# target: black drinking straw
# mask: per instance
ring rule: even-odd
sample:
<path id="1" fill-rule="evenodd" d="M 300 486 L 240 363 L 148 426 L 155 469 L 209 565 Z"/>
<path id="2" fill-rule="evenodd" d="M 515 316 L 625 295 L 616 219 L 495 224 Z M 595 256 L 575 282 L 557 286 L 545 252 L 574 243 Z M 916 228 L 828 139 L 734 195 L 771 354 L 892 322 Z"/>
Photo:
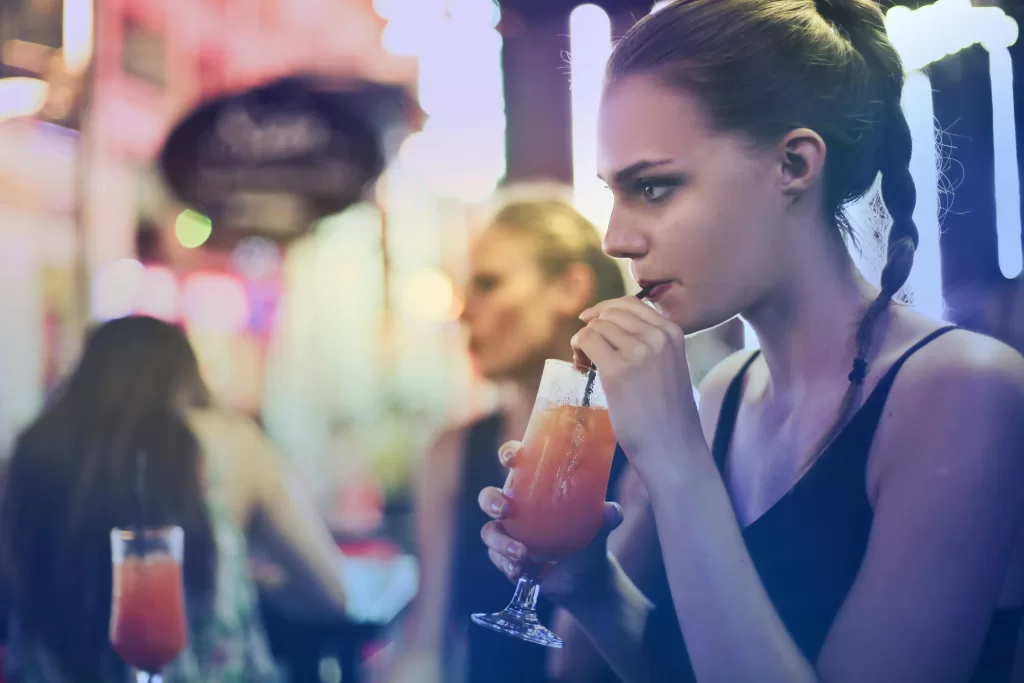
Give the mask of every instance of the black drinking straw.
<path id="1" fill-rule="evenodd" d="M 140 556 L 144 554 L 145 550 L 145 543 L 143 525 L 143 500 L 147 459 L 147 455 L 143 450 L 137 453 L 135 492 L 136 534 L 136 542 L 138 551 Z"/>
<path id="2" fill-rule="evenodd" d="M 589 407 L 596 378 L 597 367 L 592 362 L 588 375 L 587 381 L 581 403 L 582 407 Z M 642 288 L 635 296 L 639 300 L 645 299 L 656 285 L 649 285 Z"/>

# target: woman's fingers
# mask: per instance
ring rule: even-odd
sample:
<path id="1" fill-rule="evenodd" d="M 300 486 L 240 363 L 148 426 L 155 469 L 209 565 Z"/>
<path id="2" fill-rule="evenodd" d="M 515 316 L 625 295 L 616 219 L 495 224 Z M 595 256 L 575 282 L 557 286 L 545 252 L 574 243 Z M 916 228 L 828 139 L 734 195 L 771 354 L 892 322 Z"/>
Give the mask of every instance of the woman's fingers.
<path id="1" fill-rule="evenodd" d="M 521 441 L 508 441 L 499 448 L 498 454 L 501 465 L 506 468 L 510 468 L 514 466 L 514 461 L 522 447 Z"/>
<path id="2" fill-rule="evenodd" d="M 521 566 L 517 562 L 510 560 L 493 550 L 488 550 L 489 557 L 494 565 L 511 581 L 516 581 L 521 573 Z"/>
<path id="3" fill-rule="evenodd" d="M 478 504 L 481 509 L 486 514 L 494 519 L 503 519 L 507 517 L 511 510 L 511 503 L 503 494 L 501 489 L 494 487 L 488 487 L 480 491 L 478 498 Z"/>
<path id="4" fill-rule="evenodd" d="M 481 537 L 487 547 L 503 556 L 508 560 L 519 562 L 528 555 L 524 545 L 507 535 L 502 525 L 498 522 L 491 521 L 484 525 L 481 530 Z"/>
<path id="5" fill-rule="evenodd" d="M 602 532 L 609 533 L 620 526 L 623 520 L 623 512 L 621 507 L 618 503 L 612 502 L 605 502 L 604 507 L 604 514 Z"/>

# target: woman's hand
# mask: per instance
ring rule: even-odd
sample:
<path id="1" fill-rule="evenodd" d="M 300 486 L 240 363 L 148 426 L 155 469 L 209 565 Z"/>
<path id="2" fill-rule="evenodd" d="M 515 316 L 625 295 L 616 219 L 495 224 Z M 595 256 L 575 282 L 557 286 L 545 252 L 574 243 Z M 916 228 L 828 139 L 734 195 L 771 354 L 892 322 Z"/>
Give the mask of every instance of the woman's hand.
<path id="1" fill-rule="evenodd" d="M 612 425 L 619 443 L 641 475 L 645 475 L 652 453 L 676 455 L 693 443 L 705 444 L 693 393 L 685 349 L 685 335 L 680 328 L 634 296 L 603 302 L 583 312 L 580 317 L 587 324 L 572 340 L 575 364 L 589 368 L 591 361 L 599 370 L 599 377 L 607 399 Z"/>
<path id="2" fill-rule="evenodd" d="M 616 503 L 605 503 L 604 524 L 598 534 L 586 548 L 552 564 L 533 559 L 528 548 L 507 534 L 501 521 L 509 515 L 511 508 L 510 502 L 499 488 L 489 487 L 479 493 L 478 501 L 482 510 L 494 520 L 484 525 L 481 535 L 493 564 L 514 583 L 526 568 L 531 574 L 541 579 L 541 594 L 572 612 L 574 606 L 592 599 L 596 592 L 601 591 L 610 577 L 612 565 L 607 548 L 608 534 L 622 522 L 622 510 Z M 512 467 L 520 446 L 519 442 L 514 441 L 503 444 L 498 455 L 504 467 Z"/>

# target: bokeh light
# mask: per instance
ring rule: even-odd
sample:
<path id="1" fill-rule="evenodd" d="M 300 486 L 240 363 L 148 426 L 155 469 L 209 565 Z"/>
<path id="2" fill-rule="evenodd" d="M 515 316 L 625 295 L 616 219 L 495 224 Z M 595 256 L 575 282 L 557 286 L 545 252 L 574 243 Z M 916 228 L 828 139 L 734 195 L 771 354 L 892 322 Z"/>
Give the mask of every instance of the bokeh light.
<path id="1" fill-rule="evenodd" d="M 177 218 L 175 222 L 175 234 L 180 244 L 184 247 L 190 249 L 199 247 L 207 241 L 212 233 L 212 221 L 205 215 L 187 208 Z"/>
<path id="2" fill-rule="evenodd" d="M 454 307 L 454 285 L 446 273 L 436 269 L 423 269 L 409 275 L 402 284 L 401 292 L 403 308 L 413 317 L 424 322 L 441 322 L 449 320 Z"/>
<path id="3" fill-rule="evenodd" d="M 248 295 L 242 282 L 236 277 L 228 274 L 208 272 L 198 272 L 190 275 L 184 280 L 182 299 L 182 307 L 186 325 L 197 332 L 214 333 L 229 335 L 240 333 L 246 329 L 250 314 Z"/>
<path id="4" fill-rule="evenodd" d="M 111 262 L 99 268 L 94 278 L 92 293 L 92 318 L 97 321 L 106 321 L 130 315 L 134 309 L 138 295 L 143 283 L 145 267 L 138 260 L 126 258 Z"/>

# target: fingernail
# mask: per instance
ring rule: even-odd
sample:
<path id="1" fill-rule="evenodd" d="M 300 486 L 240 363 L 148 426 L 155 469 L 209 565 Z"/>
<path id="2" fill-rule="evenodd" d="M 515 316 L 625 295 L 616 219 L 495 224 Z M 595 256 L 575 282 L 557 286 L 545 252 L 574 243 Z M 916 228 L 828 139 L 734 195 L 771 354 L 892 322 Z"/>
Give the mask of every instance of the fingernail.
<path id="1" fill-rule="evenodd" d="M 505 508 L 505 504 L 496 502 L 491 504 L 491 510 L 494 515 L 499 515 L 503 514 Z"/>
<path id="2" fill-rule="evenodd" d="M 517 566 L 515 562 L 509 561 L 507 564 L 507 570 L 510 575 L 515 573 L 516 569 L 516 565 Z"/>
<path id="3" fill-rule="evenodd" d="M 518 559 L 522 557 L 523 551 L 523 547 L 516 543 L 510 543 L 507 547 L 507 554 L 508 554 Z"/>

